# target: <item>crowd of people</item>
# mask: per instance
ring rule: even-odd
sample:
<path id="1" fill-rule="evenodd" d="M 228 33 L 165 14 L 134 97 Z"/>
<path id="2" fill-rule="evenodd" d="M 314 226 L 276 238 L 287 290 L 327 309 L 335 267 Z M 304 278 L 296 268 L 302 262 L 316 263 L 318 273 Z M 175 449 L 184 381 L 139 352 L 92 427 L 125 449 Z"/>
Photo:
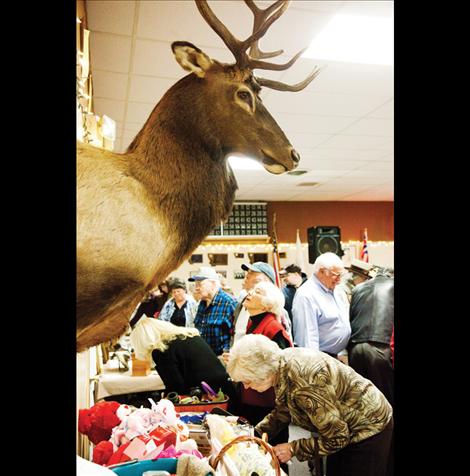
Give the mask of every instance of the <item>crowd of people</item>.
<path id="1" fill-rule="evenodd" d="M 222 276 L 211 267 L 203 267 L 188 280 L 194 285 L 194 293 L 189 293 L 184 279 L 170 278 L 147 296 L 130 318 L 131 340 L 137 358 L 152 360 L 167 390 L 186 394 L 203 380 L 220 389 L 229 397 L 231 412 L 247 419 L 259 434 L 266 433 L 284 470 L 288 473 L 287 462 L 294 456 L 300 461 L 308 460 L 312 475 L 323 476 L 326 462 L 327 476 L 384 476 L 393 474 L 393 349 L 394 278 L 392 270 L 378 268 L 355 259 L 347 269 L 338 255 L 328 252 L 317 257 L 310 278 L 294 263 L 281 271 L 283 289 L 276 287 L 274 269 L 266 262 L 247 263 L 240 267 L 246 272 L 242 291 L 237 298 L 222 288 Z M 311 438 L 289 441 L 289 423 L 311 431 Z"/>

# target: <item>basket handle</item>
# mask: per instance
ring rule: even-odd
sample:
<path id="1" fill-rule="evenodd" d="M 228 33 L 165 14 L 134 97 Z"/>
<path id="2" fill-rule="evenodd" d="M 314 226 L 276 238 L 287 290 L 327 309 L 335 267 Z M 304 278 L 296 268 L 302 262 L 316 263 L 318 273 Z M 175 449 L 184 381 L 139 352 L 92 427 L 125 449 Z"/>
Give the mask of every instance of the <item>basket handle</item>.
<path id="1" fill-rule="evenodd" d="M 223 446 L 218 454 L 215 458 L 212 465 L 214 470 L 226 452 L 233 445 L 240 442 L 254 442 L 261 446 L 265 451 L 271 455 L 274 466 L 275 471 L 277 476 L 281 476 L 280 466 L 279 461 L 277 457 L 274 452 L 273 448 L 266 442 L 262 439 L 252 436 L 243 435 L 235 438 Z"/>

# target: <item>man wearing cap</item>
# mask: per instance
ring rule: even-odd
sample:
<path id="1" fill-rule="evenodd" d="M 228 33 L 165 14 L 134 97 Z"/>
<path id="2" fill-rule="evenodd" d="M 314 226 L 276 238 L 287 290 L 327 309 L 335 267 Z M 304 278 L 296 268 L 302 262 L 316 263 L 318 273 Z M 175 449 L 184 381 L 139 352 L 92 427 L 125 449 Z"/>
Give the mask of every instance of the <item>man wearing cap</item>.
<path id="1" fill-rule="evenodd" d="M 351 297 L 353 289 L 359 284 L 371 278 L 370 272 L 373 267 L 373 265 L 361 260 L 353 259 L 349 267 L 349 277 L 345 281 L 343 286 L 346 293 L 349 301 L 351 301 Z"/>
<path id="2" fill-rule="evenodd" d="M 186 285 L 184 281 L 178 278 L 168 279 L 168 286 L 171 297 L 164 305 L 158 317 L 161 320 L 166 321 L 178 326 L 187 327 L 194 327 L 194 319 L 197 311 L 198 305 L 194 298 L 187 293 Z"/>
<path id="3" fill-rule="evenodd" d="M 294 297 L 292 309 L 293 319 L 293 329 L 295 337 L 295 343 L 300 347 L 307 347 L 327 353 L 337 358 L 339 352 L 345 349 L 349 340 L 351 329 L 349 321 L 349 303 L 343 291 L 337 288 L 344 273 L 344 266 L 340 257 L 333 253 L 327 252 L 318 256 L 313 265 L 313 274 L 297 291 Z"/>
<path id="4" fill-rule="evenodd" d="M 307 281 L 306 275 L 302 272 L 300 267 L 294 264 L 288 266 L 280 273 L 285 284 L 282 290 L 285 298 L 285 303 L 284 308 L 286 309 L 292 325 L 292 306 L 294 297 L 296 292 L 299 287 Z"/>
<path id="5" fill-rule="evenodd" d="M 221 289 L 220 278 L 214 269 L 209 267 L 202 267 L 196 275 L 189 278 L 189 281 L 195 282 L 196 291 L 200 297 L 200 301 L 194 321 L 194 326 L 199 330 L 200 334 L 213 350 L 217 356 L 221 355 L 225 349 L 230 347 L 230 339 L 233 332 L 233 316 L 237 301 L 227 293 Z"/>
<path id="6" fill-rule="evenodd" d="M 257 283 L 265 281 L 275 284 L 275 275 L 273 267 L 265 262 L 258 261 L 252 264 L 242 264 L 241 267 L 246 273 L 244 281 L 242 285 L 244 291 L 238 303 L 234 313 L 234 321 L 235 331 L 231 341 L 231 345 L 246 334 L 247 323 L 250 316 L 247 310 L 244 308 L 243 303 L 248 293 Z M 281 316 L 281 320 L 289 335 L 291 335 L 290 326 L 288 320 L 285 316 Z"/>

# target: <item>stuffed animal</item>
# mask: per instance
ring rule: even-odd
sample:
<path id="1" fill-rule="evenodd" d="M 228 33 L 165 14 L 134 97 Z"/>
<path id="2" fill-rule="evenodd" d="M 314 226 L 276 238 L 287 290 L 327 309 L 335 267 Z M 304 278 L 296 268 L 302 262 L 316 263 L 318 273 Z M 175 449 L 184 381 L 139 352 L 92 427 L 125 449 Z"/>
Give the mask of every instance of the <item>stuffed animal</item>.
<path id="1" fill-rule="evenodd" d="M 174 406 L 169 400 L 163 399 L 156 403 L 150 398 L 151 408 L 137 408 L 127 405 L 122 405 L 116 402 L 100 402 L 88 409 L 80 409 L 79 414 L 79 432 L 88 436 L 91 442 L 95 444 L 93 451 L 93 462 L 104 466 L 125 462 L 131 459 L 129 454 L 138 459 L 144 459 L 157 458 L 162 451 L 173 451 L 177 454 L 193 454 L 202 459 L 202 455 L 197 451 L 197 443 L 189 438 L 189 427 L 180 420 Z"/>
<path id="2" fill-rule="evenodd" d="M 123 405 L 114 401 L 104 401 L 98 403 L 87 409 L 79 409 L 78 431 L 87 436 L 92 443 L 96 445 L 102 441 L 108 440 L 110 438 L 113 428 L 119 425 L 124 418 L 132 412 L 131 406 Z"/>

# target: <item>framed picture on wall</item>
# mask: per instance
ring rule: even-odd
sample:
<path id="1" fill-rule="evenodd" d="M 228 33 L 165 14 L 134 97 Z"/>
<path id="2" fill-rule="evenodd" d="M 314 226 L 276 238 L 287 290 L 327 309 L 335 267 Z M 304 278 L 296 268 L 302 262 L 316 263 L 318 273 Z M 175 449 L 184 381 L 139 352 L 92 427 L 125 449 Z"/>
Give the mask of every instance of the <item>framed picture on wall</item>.
<path id="1" fill-rule="evenodd" d="M 210 253 L 208 255 L 209 262 L 211 266 L 215 266 L 219 265 L 220 266 L 224 266 L 228 265 L 228 254 Z"/>
<path id="2" fill-rule="evenodd" d="M 201 263 L 203 263 L 203 255 L 201 254 L 194 254 L 190 256 L 189 260 L 188 260 L 190 264 Z"/>
<path id="3" fill-rule="evenodd" d="M 248 256 L 251 264 L 259 261 L 268 263 L 268 254 L 266 253 L 248 253 Z"/>

